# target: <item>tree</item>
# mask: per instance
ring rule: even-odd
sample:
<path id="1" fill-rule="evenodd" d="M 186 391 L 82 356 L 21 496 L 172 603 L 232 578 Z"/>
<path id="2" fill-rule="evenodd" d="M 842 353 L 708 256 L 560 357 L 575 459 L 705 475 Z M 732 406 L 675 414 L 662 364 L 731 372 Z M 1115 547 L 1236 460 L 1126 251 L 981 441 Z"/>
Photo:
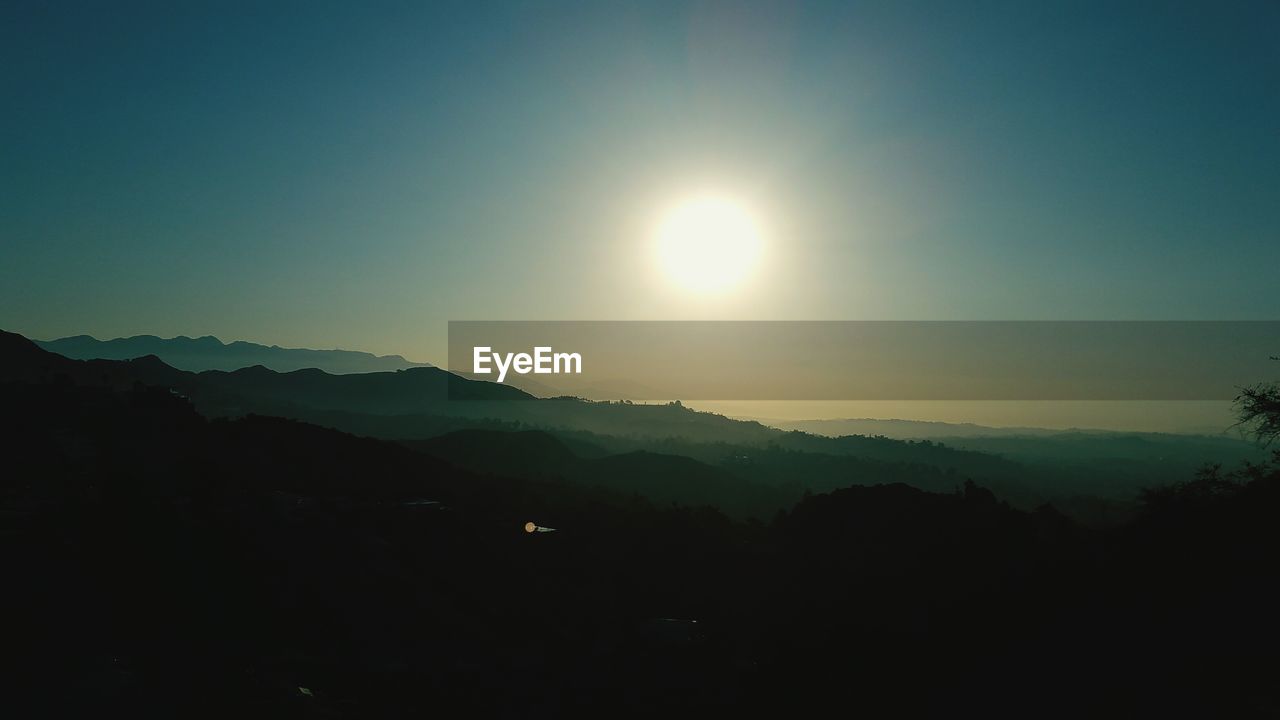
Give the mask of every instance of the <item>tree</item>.
<path id="1" fill-rule="evenodd" d="M 1264 448 L 1280 437 L 1280 382 L 1272 382 L 1259 384 L 1242 389 L 1241 393 L 1236 397 L 1235 402 L 1240 425 L 1245 427 Z"/>

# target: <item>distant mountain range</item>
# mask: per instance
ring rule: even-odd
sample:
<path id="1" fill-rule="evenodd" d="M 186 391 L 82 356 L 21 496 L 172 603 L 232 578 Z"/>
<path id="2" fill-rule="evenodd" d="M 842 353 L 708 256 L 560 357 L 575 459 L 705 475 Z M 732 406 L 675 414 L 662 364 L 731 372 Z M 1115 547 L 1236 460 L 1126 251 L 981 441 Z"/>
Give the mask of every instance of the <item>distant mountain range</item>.
<path id="1" fill-rule="evenodd" d="M 988 426 L 971 423 L 867 418 L 843 418 L 800 420 L 782 420 L 754 417 L 741 417 L 737 419 L 753 421 L 774 428 L 829 437 L 841 437 L 849 435 L 879 436 L 902 440 L 924 440 L 944 443 L 959 447 L 976 447 L 973 443 L 1003 439 L 1014 441 L 1054 438 L 1096 439 L 1106 437 L 1124 437 L 1160 440 L 1189 439 L 1224 440 L 1230 443 L 1240 442 L 1242 434 L 1225 427 L 1191 427 L 1170 432 L 1154 432 L 1071 427 L 1067 429 L 1058 429 L 1024 426 Z"/>
<path id="2" fill-rule="evenodd" d="M 1109 523 L 1141 489 L 1189 478 L 1205 463 L 1234 464 L 1263 457 L 1259 448 L 1235 438 L 1131 433 L 1022 431 L 1018 436 L 995 437 L 976 431 L 963 438 L 955 425 L 927 424 L 934 439 L 889 439 L 882 428 L 848 427 L 836 438 L 695 411 L 676 402 L 661 405 L 537 398 L 510 385 L 470 380 L 436 367 L 413 367 L 392 372 L 333 374 L 312 368 L 280 373 L 259 365 L 231 371 L 207 370 L 198 373 L 176 369 L 152 354 L 129 360 L 74 360 L 42 349 L 21 336 L 0 331 L 0 385 L 9 382 L 96 387 L 124 393 L 138 387 L 168 388 L 207 418 L 236 418 L 252 415 L 284 417 L 370 437 L 399 441 L 475 472 L 532 477 L 550 476 L 642 495 L 663 503 L 711 504 L 734 516 L 766 518 L 798 501 L 805 491 L 824 492 L 851 485 L 903 482 L 930 492 L 951 492 L 970 478 L 1017 506 L 1030 509 L 1049 500 L 1073 516 Z M 513 431 L 541 430 L 543 435 Z"/>
<path id="3" fill-rule="evenodd" d="M 992 427 L 969 423 L 951 423 L 947 422 L 865 418 L 820 419 L 792 421 L 751 417 L 745 418 L 773 427 L 832 437 L 851 435 L 883 436 L 898 439 L 922 439 L 992 437 L 1041 437 L 1061 434 L 1067 431 L 1033 427 Z"/>
<path id="4" fill-rule="evenodd" d="M 412 362 L 399 355 L 380 356 L 364 352 L 337 349 L 321 350 L 279 347 L 241 341 L 225 343 L 214 336 L 161 338 L 156 336 L 144 335 L 101 341 L 87 334 L 46 341 L 35 341 L 41 348 L 76 360 L 126 360 L 153 355 L 172 367 L 193 372 L 212 370 L 230 371 L 253 366 L 261 366 L 277 372 L 285 372 L 315 368 L 333 374 L 347 374 L 391 371 L 430 366 L 426 364 Z"/>

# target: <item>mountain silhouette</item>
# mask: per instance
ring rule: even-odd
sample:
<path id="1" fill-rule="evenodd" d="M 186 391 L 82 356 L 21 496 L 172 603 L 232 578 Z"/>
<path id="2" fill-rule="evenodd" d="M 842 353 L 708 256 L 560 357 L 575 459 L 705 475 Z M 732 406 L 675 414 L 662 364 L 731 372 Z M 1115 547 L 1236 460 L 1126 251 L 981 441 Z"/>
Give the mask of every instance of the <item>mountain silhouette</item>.
<path id="1" fill-rule="evenodd" d="M 398 355 L 379 356 L 364 352 L 345 350 L 320 350 L 269 346 L 242 341 L 224 343 L 214 336 L 162 338 L 148 334 L 102 341 L 84 334 L 47 341 L 35 341 L 40 347 L 72 359 L 89 360 L 95 359 L 126 360 L 153 354 L 172 367 L 195 372 L 210 370 L 228 371 L 259 365 L 281 372 L 313 368 L 334 374 L 361 373 L 400 370 L 430 365 L 411 362 Z"/>
<path id="2" fill-rule="evenodd" d="M 562 440 L 547 432 L 539 430 L 508 432 L 472 429 L 465 429 L 407 443 L 413 448 L 477 472 L 513 476 L 536 475 L 545 476 L 563 474 L 578 461 L 578 457 Z"/>
<path id="3" fill-rule="evenodd" d="M 532 396 L 508 386 L 465 379 L 436 367 L 416 367 L 394 372 L 357 373 L 338 375 L 312 368 L 281 373 L 259 365 L 228 371 L 209 370 L 198 373 L 176 369 L 154 354 L 123 360 L 75 360 L 45 350 L 21 335 L 0 331 L 0 352 L 3 356 L 0 380 L 62 377 L 77 384 L 127 386 L 135 382 L 164 387 L 210 402 L 209 410 L 228 409 L 219 405 L 238 399 L 248 403 L 297 403 L 320 409 L 338 409 L 393 414 L 425 409 L 455 400 L 529 400 Z"/>
<path id="4" fill-rule="evenodd" d="M 997 439 L 951 438 L 944 443 L 861 436 L 823 437 L 695 411 L 676 403 L 657 405 L 586 401 L 573 398 L 537 399 L 509 385 L 469 380 L 435 367 L 336 376 L 314 368 L 280 373 L 262 366 L 196 373 L 174 369 L 153 355 L 126 361 L 76 361 L 43 351 L 20 335 L 5 334 L 1 378 L 61 377 L 64 381 L 126 389 L 136 384 L 166 388 L 188 399 L 202 416 L 235 418 L 253 414 L 291 418 L 362 435 L 413 443 L 458 431 L 544 431 L 585 459 L 641 452 L 694 459 L 705 469 L 687 473 L 700 478 L 679 495 L 662 494 L 663 501 L 707 502 L 733 514 L 766 518 L 795 502 L 805 490 L 823 492 L 853 484 L 905 483 L 934 492 L 949 492 L 966 479 L 976 479 L 1019 508 L 1030 509 L 1049 501 L 1080 520 L 1111 523 L 1131 515 L 1140 490 L 1192 472 L 1203 463 L 1261 459 L 1260 450 L 1240 441 L 1173 436 L 1119 440 L 1087 434 Z M 522 447 L 488 454 L 480 444 L 509 442 L 494 435 L 454 460 L 475 471 L 534 478 L 548 476 L 536 453 Z M 632 486 L 658 496 L 658 485 L 637 479 Z M 556 477 L 581 479 L 564 467 Z M 637 454 L 631 463 L 649 462 Z M 719 478 L 726 472 L 737 484 Z"/>
<path id="5" fill-rule="evenodd" d="M 404 443 L 417 450 L 447 460 L 457 466 L 473 472 L 520 478 L 550 478 L 568 480 L 580 485 L 601 488 L 626 495 L 642 497 L 660 506 L 677 505 L 689 507 L 712 506 L 734 518 L 767 517 L 799 500 L 799 493 L 790 489 L 759 484 L 735 475 L 719 467 L 684 456 L 638 450 L 614 454 L 589 443 L 569 443 L 550 433 L 542 431 L 509 432 L 471 429 L 452 432 L 436 437 Z"/>

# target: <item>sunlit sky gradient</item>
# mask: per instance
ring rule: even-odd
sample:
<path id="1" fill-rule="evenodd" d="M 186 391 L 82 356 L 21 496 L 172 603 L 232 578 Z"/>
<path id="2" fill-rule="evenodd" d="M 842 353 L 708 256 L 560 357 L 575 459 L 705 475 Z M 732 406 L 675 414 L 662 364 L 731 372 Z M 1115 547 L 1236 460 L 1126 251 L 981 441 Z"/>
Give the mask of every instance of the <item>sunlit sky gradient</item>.
<path id="1" fill-rule="evenodd" d="M 449 319 L 1276 319 L 1280 314 L 1275 282 L 1280 250 L 1280 3 L 1249 3 L 1028 3 L 521 3 L 208 3 L 7 4 L 0 17 L 0 325 L 34 337 L 205 334 L 292 346 L 353 348 L 440 362 Z M 649 235 L 665 207 L 704 189 L 738 197 L 759 219 L 768 239 L 767 266 L 736 292 L 713 300 L 684 295 L 653 271 Z"/>

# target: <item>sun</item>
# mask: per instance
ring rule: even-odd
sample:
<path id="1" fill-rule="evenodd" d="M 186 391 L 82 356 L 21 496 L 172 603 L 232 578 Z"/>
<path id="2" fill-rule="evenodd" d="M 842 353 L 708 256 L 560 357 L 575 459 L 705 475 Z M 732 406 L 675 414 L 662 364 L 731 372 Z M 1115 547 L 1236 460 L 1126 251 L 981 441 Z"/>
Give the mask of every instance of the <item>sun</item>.
<path id="1" fill-rule="evenodd" d="M 756 268 L 763 250 L 763 239 L 756 221 L 744 206 L 730 198 L 718 195 L 703 195 L 683 202 L 670 209 L 659 222 L 654 236 L 658 261 L 667 278 L 685 290 L 701 294 L 721 294 L 740 284 Z"/>

